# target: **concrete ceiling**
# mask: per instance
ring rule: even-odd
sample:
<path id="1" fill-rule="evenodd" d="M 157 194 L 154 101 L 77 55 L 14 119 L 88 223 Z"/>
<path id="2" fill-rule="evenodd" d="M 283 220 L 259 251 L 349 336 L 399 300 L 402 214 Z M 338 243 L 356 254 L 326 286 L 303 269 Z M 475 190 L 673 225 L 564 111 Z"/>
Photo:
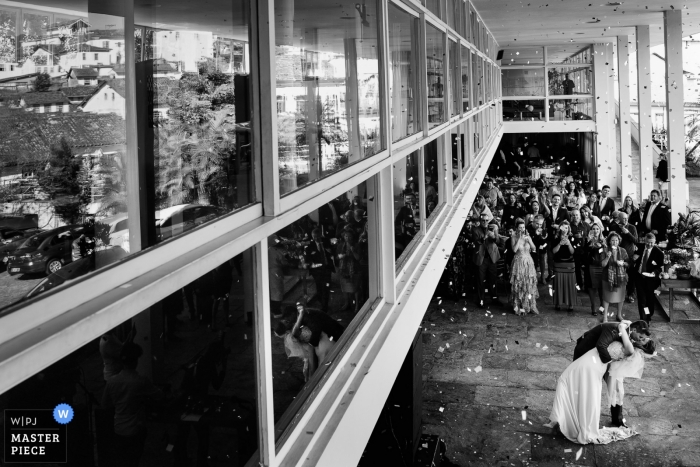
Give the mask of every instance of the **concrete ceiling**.
<path id="1" fill-rule="evenodd" d="M 651 25 L 651 45 L 663 44 L 663 10 L 682 10 L 683 18 L 683 37 L 700 34 L 700 0 L 636 0 L 632 1 L 570 0 L 471 0 L 474 5 L 501 48 L 534 45 L 572 44 L 586 44 L 606 42 L 619 35 L 633 35 L 635 25 Z"/>

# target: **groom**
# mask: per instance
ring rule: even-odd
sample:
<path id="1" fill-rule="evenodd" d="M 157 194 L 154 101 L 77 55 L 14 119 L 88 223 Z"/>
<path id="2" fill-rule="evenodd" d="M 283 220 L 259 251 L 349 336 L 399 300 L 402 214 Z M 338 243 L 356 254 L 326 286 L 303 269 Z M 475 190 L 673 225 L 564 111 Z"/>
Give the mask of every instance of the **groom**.
<path id="1" fill-rule="evenodd" d="M 574 353 L 573 359 L 576 360 L 590 350 L 594 348 L 597 349 L 602 363 L 607 364 L 611 362 L 611 358 L 608 352 L 608 346 L 615 341 L 621 341 L 619 323 L 614 322 L 602 323 L 594 327 L 578 338 Z M 627 333 L 635 332 L 639 334 L 650 335 L 647 323 L 641 320 L 633 323 L 627 328 Z M 624 425 L 621 405 L 611 406 L 611 416 L 613 425 L 619 427 Z"/>

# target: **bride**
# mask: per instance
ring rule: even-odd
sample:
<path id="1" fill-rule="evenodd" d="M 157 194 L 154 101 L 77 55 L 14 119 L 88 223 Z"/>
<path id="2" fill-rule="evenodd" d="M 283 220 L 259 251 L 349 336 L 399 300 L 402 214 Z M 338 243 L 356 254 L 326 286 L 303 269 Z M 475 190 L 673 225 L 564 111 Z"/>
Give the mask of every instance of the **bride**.
<path id="1" fill-rule="evenodd" d="M 608 366 L 601 362 L 597 349 L 593 348 L 581 357 L 571 363 L 559 378 L 552 410 L 550 416 L 551 423 L 545 425 L 552 428 L 558 424 L 561 431 L 570 441 L 581 444 L 606 444 L 635 435 L 635 431 L 625 426 L 600 428 L 602 380 Z M 644 367 L 644 354 L 652 355 L 655 350 L 655 342 L 649 338 L 633 332 L 629 337 L 626 329 L 630 323 L 626 321 L 619 324 L 620 335 L 623 342 L 615 341 L 608 346 L 609 353 L 613 360 L 610 366 L 609 375 L 606 379 L 609 399 L 621 405 L 624 393 L 622 381 L 625 377 L 640 378 Z"/>

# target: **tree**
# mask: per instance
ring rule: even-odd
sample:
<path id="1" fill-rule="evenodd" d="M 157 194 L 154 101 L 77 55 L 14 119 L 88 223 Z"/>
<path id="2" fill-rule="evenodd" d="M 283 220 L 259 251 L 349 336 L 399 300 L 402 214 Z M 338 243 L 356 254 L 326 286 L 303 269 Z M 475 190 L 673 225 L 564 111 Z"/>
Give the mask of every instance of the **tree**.
<path id="1" fill-rule="evenodd" d="M 34 87 L 35 91 L 41 92 L 48 91 L 51 86 L 51 79 L 49 74 L 45 73 L 40 73 L 36 78 L 34 83 Z"/>
<path id="2" fill-rule="evenodd" d="M 78 221 L 82 213 L 80 208 L 88 203 L 88 192 L 85 171 L 82 166 L 82 159 L 74 157 L 72 149 L 64 137 L 58 143 L 51 146 L 49 158 L 43 170 L 38 170 L 37 182 L 42 191 L 47 195 L 52 204 L 57 215 L 68 223 L 74 223 Z"/>

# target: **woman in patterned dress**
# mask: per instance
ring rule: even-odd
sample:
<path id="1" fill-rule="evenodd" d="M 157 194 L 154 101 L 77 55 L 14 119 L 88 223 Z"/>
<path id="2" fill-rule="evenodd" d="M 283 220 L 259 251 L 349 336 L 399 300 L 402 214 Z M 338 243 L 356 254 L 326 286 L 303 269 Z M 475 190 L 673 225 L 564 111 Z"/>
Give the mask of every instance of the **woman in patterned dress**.
<path id="1" fill-rule="evenodd" d="M 515 222 L 515 229 L 511 238 L 511 244 L 514 256 L 511 266 L 511 300 L 516 314 L 522 316 L 529 312 L 539 314 L 536 304 L 536 299 L 539 297 L 537 285 L 537 272 L 530 252 L 535 250 L 535 246 L 525 227 L 525 223 L 523 219 L 519 218 Z"/>

